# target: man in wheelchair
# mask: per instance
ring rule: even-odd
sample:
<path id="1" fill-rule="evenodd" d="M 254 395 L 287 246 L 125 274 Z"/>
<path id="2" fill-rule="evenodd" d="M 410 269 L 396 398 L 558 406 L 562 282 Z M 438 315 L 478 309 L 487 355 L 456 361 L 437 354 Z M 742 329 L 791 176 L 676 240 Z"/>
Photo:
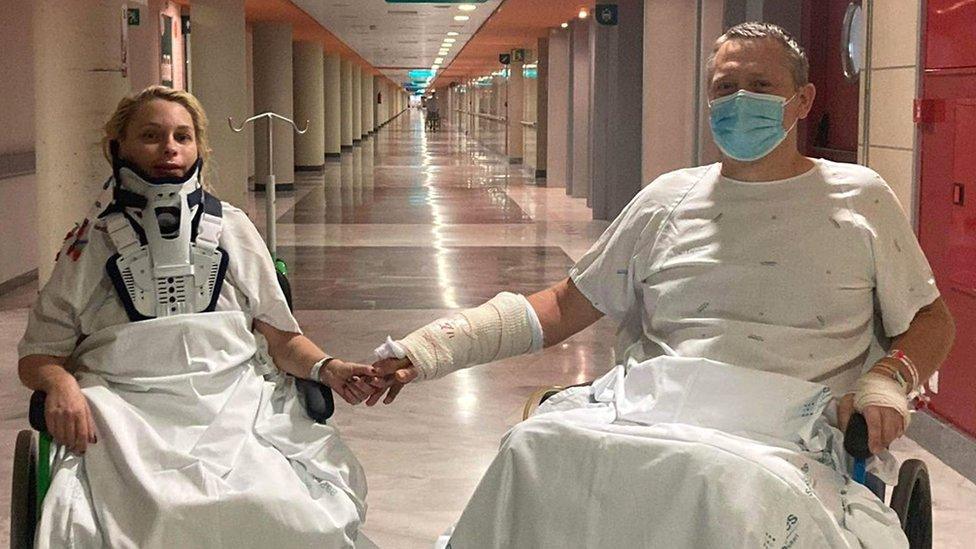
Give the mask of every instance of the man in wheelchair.
<path id="1" fill-rule="evenodd" d="M 732 28 L 716 42 L 708 66 L 710 123 L 722 162 L 665 174 L 643 189 L 561 282 L 529 297 L 503 292 L 483 305 L 440 319 L 378 349 L 380 374 L 367 404 L 392 401 L 406 382 L 440 377 L 458 369 L 535 351 L 562 341 L 606 315 L 620 323 L 613 370 L 592 384 L 559 394 L 510 431 L 450 537 L 450 547 L 908 547 L 897 516 L 863 486 L 850 481 L 841 435 L 855 409 L 866 420 L 873 473 L 889 483 L 895 483 L 888 445 L 903 434 L 910 418 L 909 399 L 917 396 L 948 354 L 954 335 L 953 322 L 913 232 L 889 186 L 875 172 L 861 166 L 804 157 L 798 152 L 796 123 L 808 115 L 815 96 L 804 52 L 784 30 L 769 24 L 749 23 Z"/>
<path id="2" fill-rule="evenodd" d="M 105 127 L 104 145 L 114 171 L 90 216 L 69 234 L 50 279 L 39 294 L 19 349 L 19 374 L 26 387 L 46 393 L 45 424 L 55 443 L 51 481 L 36 530 L 36 547 L 254 547 L 258 545 L 352 547 L 365 514 L 365 479 L 360 465 L 332 426 L 309 419 L 297 395 L 295 378 L 322 382 L 352 404 L 363 400 L 371 388 L 362 380 L 373 368 L 331 358 L 304 336 L 290 311 L 264 242 L 244 212 L 212 196 L 204 167 L 208 157 L 206 116 L 196 99 L 186 93 L 157 86 L 122 100 Z"/>

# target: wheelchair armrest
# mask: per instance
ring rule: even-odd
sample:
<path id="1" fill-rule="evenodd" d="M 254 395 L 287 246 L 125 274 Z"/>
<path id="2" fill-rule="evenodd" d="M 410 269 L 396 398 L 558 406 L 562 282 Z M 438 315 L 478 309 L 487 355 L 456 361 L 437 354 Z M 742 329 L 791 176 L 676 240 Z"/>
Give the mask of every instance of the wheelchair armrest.
<path id="1" fill-rule="evenodd" d="M 297 388 L 304 396 L 307 415 L 317 423 L 325 423 L 333 415 L 335 408 L 333 394 L 331 388 L 325 385 L 309 380 L 296 378 L 296 384 Z"/>
<path id="2" fill-rule="evenodd" d="M 36 391 L 31 395 L 28 414 L 29 423 L 32 428 L 39 432 L 46 432 L 45 407 L 46 393 L 42 391 Z"/>

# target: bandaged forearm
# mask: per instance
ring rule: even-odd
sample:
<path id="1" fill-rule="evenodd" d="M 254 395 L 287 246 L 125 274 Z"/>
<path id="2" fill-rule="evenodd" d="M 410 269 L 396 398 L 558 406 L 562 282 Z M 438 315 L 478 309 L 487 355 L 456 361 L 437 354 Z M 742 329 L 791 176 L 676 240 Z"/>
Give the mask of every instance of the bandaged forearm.
<path id="1" fill-rule="evenodd" d="M 406 355 L 418 369 L 422 379 L 438 378 L 456 370 L 535 351 L 543 348 L 543 333 L 538 317 L 523 295 L 503 292 L 479 307 L 464 310 L 447 317 L 439 319 L 413 332 L 397 342 L 404 350 Z"/>
<path id="2" fill-rule="evenodd" d="M 908 400 L 902 387 L 894 380 L 884 375 L 872 372 L 868 372 L 861 377 L 855 385 L 854 406 L 857 411 L 863 411 L 866 406 L 879 406 L 893 408 L 901 414 L 904 420 L 904 429 L 908 427 L 910 420 L 910 412 L 908 406 Z"/>

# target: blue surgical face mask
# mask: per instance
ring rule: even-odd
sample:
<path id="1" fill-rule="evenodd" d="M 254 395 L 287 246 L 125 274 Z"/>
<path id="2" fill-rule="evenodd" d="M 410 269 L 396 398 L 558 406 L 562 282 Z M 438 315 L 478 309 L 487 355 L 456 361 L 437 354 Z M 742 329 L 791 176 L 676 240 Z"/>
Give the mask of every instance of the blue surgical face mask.
<path id="1" fill-rule="evenodd" d="M 787 130 L 783 128 L 785 106 L 795 98 L 786 99 L 778 95 L 762 94 L 741 90 L 736 93 L 714 100 L 710 102 L 710 124 L 715 142 L 722 152 L 730 158 L 741 161 L 753 161 L 763 158 L 776 148 L 786 137 L 796 123 Z"/>

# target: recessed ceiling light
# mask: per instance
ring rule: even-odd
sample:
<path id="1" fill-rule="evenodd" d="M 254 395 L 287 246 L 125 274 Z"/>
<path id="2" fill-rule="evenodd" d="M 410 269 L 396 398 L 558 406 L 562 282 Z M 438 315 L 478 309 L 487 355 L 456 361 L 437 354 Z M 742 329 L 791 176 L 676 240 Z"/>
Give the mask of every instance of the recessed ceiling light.
<path id="1" fill-rule="evenodd" d="M 470 19 L 470 17 L 466 15 L 455 15 L 454 18 L 455 21 L 466 21 Z"/>
<path id="2" fill-rule="evenodd" d="M 451 36 L 451 37 L 455 36 L 459 36 L 460 33 L 455 31 L 449 31 L 447 34 L 447 36 Z"/>
<path id="3" fill-rule="evenodd" d="M 562 28 L 568 28 L 569 24 L 567 22 L 563 22 L 560 26 Z"/>
<path id="4" fill-rule="evenodd" d="M 581 8 L 578 14 L 579 19 L 584 19 L 588 16 L 588 12 L 585 8 Z"/>
<path id="5" fill-rule="evenodd" d="M 462 11 L 474 11 L 477 7 L 476 5 L 472 4 L 462 4 L 458 6 L 458 9 Z"/>
<path id="6" fill-rule="evenodd" d="M 442 41 L 445 43 L 450 43 L 452 44 L 456 42 L 457 40 L 458 39 L 454 38 L 448 37 L 450 38 L 446 38 Z"/>

